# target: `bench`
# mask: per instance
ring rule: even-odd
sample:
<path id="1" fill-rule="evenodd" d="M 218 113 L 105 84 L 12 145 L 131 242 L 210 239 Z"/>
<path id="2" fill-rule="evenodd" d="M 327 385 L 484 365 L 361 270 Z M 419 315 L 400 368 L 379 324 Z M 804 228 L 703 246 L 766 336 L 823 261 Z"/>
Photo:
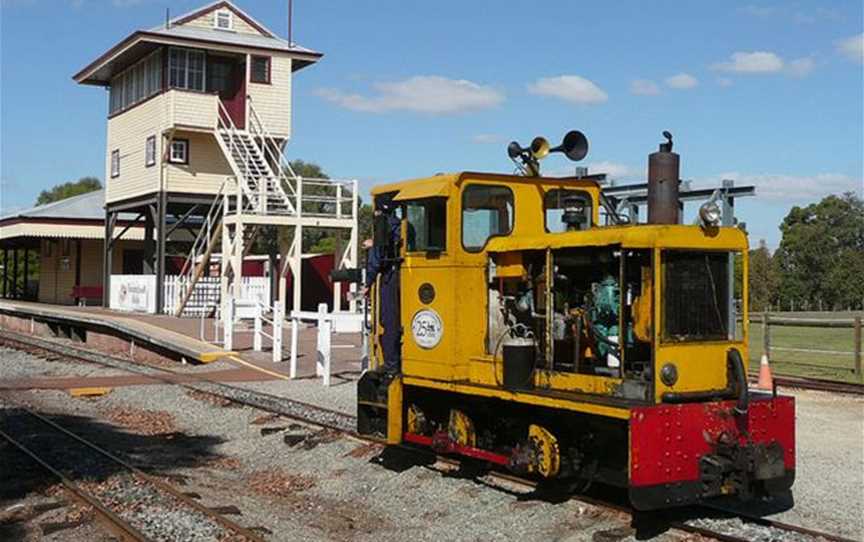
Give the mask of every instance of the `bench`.
<path id="1" fill-rule="evenodd" d="M 72 297 L 77 300 L 79 306 L 87 306 L 87 300 L 98 300 L 101 302 L 103 295 L 103 286 L 73 286 L 71 296 Z"/>

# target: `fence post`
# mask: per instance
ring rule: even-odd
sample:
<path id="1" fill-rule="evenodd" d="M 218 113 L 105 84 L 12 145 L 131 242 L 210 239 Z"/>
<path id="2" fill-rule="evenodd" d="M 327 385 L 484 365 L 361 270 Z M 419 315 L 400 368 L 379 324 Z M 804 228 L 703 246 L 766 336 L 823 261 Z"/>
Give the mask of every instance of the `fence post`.
<path id="1" fill-rule="evenodd" d="M 273 324 L 272 329 L 273 333 L 272 338 L 273 362 L 277 363 L 282 361 L 283 357 L 282 347 L 283 343 L 284 310 L 282 304 L 278 300 L 274 302 L 273 309 Z"/>
<path id="2" fill-rule="evenodd" d="M 290 361 L 289 378 L 292 379 L 296 378 L 297 374 L 297 356 L 298 340 L 300 320 L 295 314 L 292 314 L 290 319 L 291 321 L 291 346 Z"/>
<path id="3" fill-rule="evenodd" d="M 864 373 L 862 373 L 862 319 L 859 315 L 854 318 L 854 351 L 855 373 L 859 381 L 864 382 Z"/>
<path id="4" fill-rule="evenodd" d="M 763 354 L 770 359 L 770 332 L 769 313 L 765 312 L 762 318 L 762 324 L 763 344 L 762 346 Z"/>
<path id="5" fill-rule="evenodd" d="M 263 332 L 262 311 L 260 305 L 256 305 L 256 312 L 254 320 L 253 350 L 257 352 L 261 351 L 263 348 Z"/>

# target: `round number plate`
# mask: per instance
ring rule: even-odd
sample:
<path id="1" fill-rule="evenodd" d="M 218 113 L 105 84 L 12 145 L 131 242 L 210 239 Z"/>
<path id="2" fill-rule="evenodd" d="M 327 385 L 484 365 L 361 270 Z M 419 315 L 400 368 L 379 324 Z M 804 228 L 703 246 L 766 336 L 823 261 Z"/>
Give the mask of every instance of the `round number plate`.
<path id="1" fill-rule="evenodd" d="M 422 348 L 427 349 L 433 348 L 439 344 L 443 335 L 443 323 L 437 312 L 431 309 L 424 309 L 419 311 L 414 315 L 411 328 L 413 338 L 416 344 Z"/>

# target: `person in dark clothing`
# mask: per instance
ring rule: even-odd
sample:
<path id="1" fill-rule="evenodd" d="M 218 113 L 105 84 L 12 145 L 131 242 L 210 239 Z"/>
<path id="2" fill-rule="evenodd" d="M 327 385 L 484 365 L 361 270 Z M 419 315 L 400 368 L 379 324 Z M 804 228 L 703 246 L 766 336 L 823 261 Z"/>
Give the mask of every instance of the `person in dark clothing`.
<path id="1" fill-rule="evenodd" d="M 365 292 L 367 292 L 380 275 L 379 312 L 381 325 L 383 329 L 381 340 L 384 372 L 389 376 L 397 375 L 401 370 L 401 336 L 399 270 L 398 248 L 401 240 L 401 222 L 392 209 L 385 208 L 376 209 L 374 220 L 381 226 L 376 228 L 375 234 L 389 237 L 385 239 L 377 239 L 371 248 L 367 259 Z"/>

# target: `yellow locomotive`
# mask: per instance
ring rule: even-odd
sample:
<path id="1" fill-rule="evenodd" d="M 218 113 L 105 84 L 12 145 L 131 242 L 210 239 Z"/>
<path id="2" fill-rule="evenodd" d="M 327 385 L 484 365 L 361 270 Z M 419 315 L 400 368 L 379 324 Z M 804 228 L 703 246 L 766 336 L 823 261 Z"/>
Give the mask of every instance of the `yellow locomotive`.
<path id="1" fill-rule="evenodd" d="M 358 430 L 396 444 L 427 446 L 441 453 L 458 454 L 545 479 L 593 480 L 627 488 L 634 507 L 645 510 L 687 504 L 722 495 L 748 496 L 789 492 L 795 473 L 794 399 L 748 390 L 747 235 L 739 228 L 719 225 L 718 208 L 712 201 L 700 208 L 700 224 L 679 225 L 679 156 L 672 151 L 671 135 L 648 160 L 648 224 L 629 223 L 610 205 L 597 176 L 551 178 L 540 176 L 539 159 L 558 151 L 577 161 L 587 154 L 587 139 L 574 130 L 554 149 L 539 137 L 526 149 L 512 142 L 507 152 L 523 168 L 523 175 L 464 172 L 383 185 L 373 189 L 376 218 L 374 246 L 378 266 L 389 268 L 389 277 L 371 271 L 371 365 L 358 384 Z M 733 295 L 733 258 L 743 261 L 743 294 L 738 308 Z"/>

